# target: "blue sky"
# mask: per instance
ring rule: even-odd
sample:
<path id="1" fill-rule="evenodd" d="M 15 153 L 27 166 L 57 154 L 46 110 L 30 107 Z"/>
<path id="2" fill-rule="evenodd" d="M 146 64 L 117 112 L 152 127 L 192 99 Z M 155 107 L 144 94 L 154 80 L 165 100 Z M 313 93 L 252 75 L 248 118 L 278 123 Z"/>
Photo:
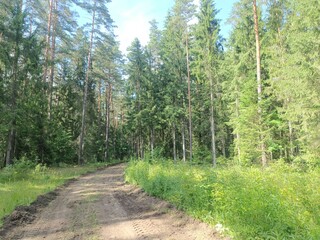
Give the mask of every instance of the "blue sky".
<path id="1" fill-rule="evenodd" d="M 148 42 L 149 28 L 149 22 L 153 19 L 157 20 L 161 26 L 168 12 L 172 7 L 174 3 L 174 0 L 113 0 L 109 5 L 110 14 L 114 21 L 117 28 L 115 32 L 120 42 L 120 49 L 124 52 L 136 36 L 138 38 L 144 46 Z M 230 30 L 230 26 L 226 24 L 226 20 L 230 15 L 233 3 L 237 0 L 216 0 L 216 8 L 221 10 L 218 16 L 221 21 L 222 36 L 227 37 Z M 195 0 L 196 5 L 200 0 Z"/>

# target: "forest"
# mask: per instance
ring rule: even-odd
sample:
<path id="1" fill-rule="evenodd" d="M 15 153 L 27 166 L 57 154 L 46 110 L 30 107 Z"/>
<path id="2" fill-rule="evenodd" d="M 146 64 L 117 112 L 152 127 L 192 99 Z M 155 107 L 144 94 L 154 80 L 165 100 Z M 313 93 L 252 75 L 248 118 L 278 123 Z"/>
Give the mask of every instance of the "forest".
<path id="1" fill-rule="evenodd" d="M 112 159 L 159 157 L 198 163 L 224 164 L 231 163 L 246 165 L 259 164 L 263 166 L 276 161 L 293 162 L 314 166 L 319 164 L 320 154 L 319 120 L 320 34 L 319 2 L 315 0 L 276 0 L 260 1 L 242 0 L 235 3 L 229 22 L 232 27 L 229 39 L 223 39 L 220 33 L 220 23 L 214 1 L 202 0 L 198 10 L 192 0 L 176 0 L 172 9 L 168 12 L 163 29 L 159 29 L 156 20 L 150 21 L 150 42 L 144 47 L 137 38 L 133 41 L 126 56 L 120 52 L 114 29 L 116 25 L 110 17 L 107 0 L 82 1 L 78 0 L 45 1 L 33 0 L 2 0 L 0 8 L 0 137 L 1 167 L 7 166 L 22 158 L 49 165 L 63 163 L 82 163 L 90 161 L 108 161 Z M 78 19 L 85 11 L 90 17 L 81 27 Z"/>
<path id="2" fill-rule="evenodd" d="M 221 23 L 214 0 L 200 0 L 199 6 L 192 0 L 175 0 L 165 19 L 163 27 L 155 20 L 151 20 L 149 42 L 144 46 L 137 37 L 124 54 L 120 49 L 120 44 L 115 33 L 116 24 L 111 17 L 108 6 L 111 0 L 0 0 L 0 194 L 1 217 L 13 211 L 15 206 L 8 205 L 14 198 L 8 194 L 16 188 L 31 194 L 51 190 L 71 176 L 78 176 L 86 170 L 91 170 L 106 163 L 131 160 L 126 170 L 126 181 L 139 185 L 150 194 L 167 200 L 191 215 L 213 225 L 220 226 L 220 230 L 235 239 L 319 239 L 320 235 L 320 167 L 320 0 L 237 0 L 228 19 L 232 31 L 226 40 L 221 33 Z M 15 195 L 14 205 L 24 197 Z M 41 184 L 48 184 L 33 190 L 25 190 Z M 24 203 L 29 204 L 34 197 L 28 196 Z"/>

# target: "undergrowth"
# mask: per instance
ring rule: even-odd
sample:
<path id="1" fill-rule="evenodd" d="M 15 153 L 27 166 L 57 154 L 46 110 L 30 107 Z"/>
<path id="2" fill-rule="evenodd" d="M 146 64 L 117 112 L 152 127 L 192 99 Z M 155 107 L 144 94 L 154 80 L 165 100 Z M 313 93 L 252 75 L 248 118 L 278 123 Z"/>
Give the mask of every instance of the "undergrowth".
<path id="1" fill-rule="evenodd" d="M 31 204 L 39 195 L 44 194 L 55 189 L 56 187 L 61 185 L 68 180 L 79 176 L 82 174 L 89 172 L 94 171 L 98 168 L 107 165 L 104 163 L 98 163 L 81 166 L 75 166 L 65 165 L 53 168 L 49 168 L 40 164 L 36 165 L 32 162 L 23 160 L 17 164 L 0 170 L 0 227 L 2 223 L 1 219 L 12 212 L 17 206 Z"/>
<path id="2" fill-rule="evenodd" d="M 253 167 L 241 167 L 235 166 L 226 168 L 214 169 L 207 167 L 192 166 L 185 164 L 174 164 L 170 162 L 154 163 L 139 161 L 132 161 L 126 170 L 126 180 L 131 183 L 140 185 L 149 194 L 165 199 L 194 216 L 217 227 L 223 233 L 237 239 L 320 239 L 320 169 L 314 169 L 307 172 L 298 171 L 284 164 L 274 165 L 264 170 Z"/>

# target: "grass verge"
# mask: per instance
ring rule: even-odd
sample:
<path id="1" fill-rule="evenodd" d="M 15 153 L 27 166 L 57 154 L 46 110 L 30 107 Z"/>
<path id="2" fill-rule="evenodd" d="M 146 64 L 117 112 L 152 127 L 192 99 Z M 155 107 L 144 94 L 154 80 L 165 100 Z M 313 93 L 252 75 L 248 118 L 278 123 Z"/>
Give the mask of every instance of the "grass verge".
<path id="1" fill-rule="evenodd" d="M 140 185 L 144 190 L 150 194 L 167 200 L 195 217 L 218 227 L 220 231 L 236 239 L 320 239 L 320 170 L 316 169 L 305 172 L 300 172 L 284 164 L 278 164 L 263 170 L 258 168 L 238 167 L 232 167 L 217 169 L 213 169 L 209 167 L 197 167 L 184 164 L 174 164 L 169 162 L 157 163 L 149 163 L 140 161 L 130 163 L 126 171 L 126 180 L 131 183 Z"/>
<path id="2" fill-rule="evenodd" d="M 27 163 L 23 163 L 16 166 L 6 168 L 0 171 L 0 228 L 2 225 L 2 218 L 12 212 L 17 206 L 24 205 L 30 205 L 39 195 L 44 194 L 53 190 L 64 183 L 68 180 L 78 177 L 83 174 L 94 171 L 106 165 L 107 164 L 92 164 L 81 166 L 67 166 L 56 168 L 48 168 L 42 165 L 38 165 L 32 168 Z"/>

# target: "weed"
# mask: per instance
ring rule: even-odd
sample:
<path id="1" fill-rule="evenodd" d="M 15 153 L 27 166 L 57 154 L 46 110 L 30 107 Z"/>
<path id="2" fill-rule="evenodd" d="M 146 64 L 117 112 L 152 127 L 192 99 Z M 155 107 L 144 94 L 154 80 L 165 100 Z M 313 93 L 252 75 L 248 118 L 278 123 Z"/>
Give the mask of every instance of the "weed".
<path id="1" fill-rule="evenodd" d="M 130 163 L 126 171 L 126 180 L 139 185 L 151 194 L 167 200 L 190 214 L 211 224 L 219 227 L 220 231 L 237 239 L 320 239 L 320 194 L 319 190 L 320 180 L 320 169 L 315 169 L 305 172 L 297 171 L 293 168 L 285 164 L 280 164 L 272 166 L 265 170 L 253 167 L 241 167 L 237 166 L 215 169 L 209 167 L 191 166 L 186 164 L 160 163 L 149 163 L 141 161 Z"/>

